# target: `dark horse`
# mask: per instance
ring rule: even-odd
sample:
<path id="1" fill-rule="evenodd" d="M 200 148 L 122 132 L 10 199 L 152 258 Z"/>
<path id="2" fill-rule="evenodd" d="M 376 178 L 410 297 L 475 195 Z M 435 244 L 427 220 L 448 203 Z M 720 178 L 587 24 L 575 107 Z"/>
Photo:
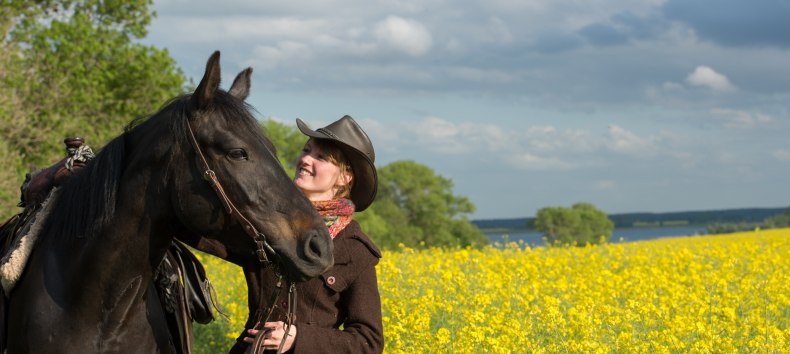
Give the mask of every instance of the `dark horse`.
<path id="1" fill-rule="evenodd" d="M 241 72 L 227 92 L 220 89 L 219 52 L 215 52 L 208 61 L 205 74 L 195 92 L 175 98 L 150 118 L 129 125 L 123 134 L 110 141 L 91 163 L 61 187 L 22 277 L 10 295 L 7 353 L 166 353 L 171 351 L 166 325 L 159 315 L 162 309 L 151 286 L 153 272 L 162 260 L 174 236 L 205 237 L 230 249 L 255 254 L 264 239 L 266 257 L 279 259 L 281 272 L 290 279 L 298 280 L 318 276 L 332 264 L 332 243 L 325 226 L 313 207 L 288 177 L 275 156 L 272 145 L 264 136 L 244 100 L 249 92 L 251 68 Z M 217 188 L 203 177 L 215 175 L 221 186 Z"/>

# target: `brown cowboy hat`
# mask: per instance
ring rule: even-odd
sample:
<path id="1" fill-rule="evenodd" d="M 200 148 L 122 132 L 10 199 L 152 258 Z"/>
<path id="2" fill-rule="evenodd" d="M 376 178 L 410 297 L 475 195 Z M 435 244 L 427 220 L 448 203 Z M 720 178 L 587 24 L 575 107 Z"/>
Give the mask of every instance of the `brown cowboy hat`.
<path id="1" fill-rule="evenodd" d="M 374 164 L 375 158 L 375 153 L 371 142 L 367 135 L 351 116 L 345 116 L 323 128 L 312 130 L 300 119 L 296 119 L 297 126 L 303 134 L 313 138 L 330 140 L 336 143 L 348 159 L 354 174 L 354 182 L 350 195 L 350 199 L 354 203 L 356 212 L 364 210 L 374 201 L 377 191 L 377 172 Z"/>

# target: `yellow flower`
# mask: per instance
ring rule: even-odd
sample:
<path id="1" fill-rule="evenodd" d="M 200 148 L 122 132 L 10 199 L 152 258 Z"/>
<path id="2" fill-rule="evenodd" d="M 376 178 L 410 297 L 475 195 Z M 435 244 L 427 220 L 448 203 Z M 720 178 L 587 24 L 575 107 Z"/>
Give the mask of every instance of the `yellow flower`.
<path id="1" fill-rule="evenodd" d="M 484 248 L 412 249 L 404 247 L 386 253 L 377 267 L 387 353 L 634 353 L 786 352 L 790 342 L 790 229 L 770 229 L 724 235 L 710 235 L 572 248 L 531 248 L 515 243 Z M 232 315 L 223 338 L 236 338 L 246 318 L 246 292 L 243 276 L 237 267 L 207 256 L 204 261 L 224 307 Z M 217 343 L 217 351 L 226 351 L 230 343 Z"/>

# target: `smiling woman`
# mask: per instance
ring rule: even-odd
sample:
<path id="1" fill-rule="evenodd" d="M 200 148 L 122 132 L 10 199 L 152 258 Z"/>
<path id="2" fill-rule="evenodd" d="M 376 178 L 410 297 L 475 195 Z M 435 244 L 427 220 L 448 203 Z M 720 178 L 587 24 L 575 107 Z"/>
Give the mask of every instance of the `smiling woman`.
<path id="1" fill-rule="evenodd" d="M 268 267 L 247 254 L 225 249 L 214 253 L 225 253 L 228 260 L 241 266 L 246 277 L 248 296 L 248 316 L 244 329 L 230 353 L 258 352 L 270 350 L 316 353 L 327 352 L 380 353 L 383 347 L 383 332 L 376 269 L 381 253 L 353 218 L 354 212 L 367 209 L 375 198 L 378 186 L 373 145 L 367 135 L 352 117 L 345 116 L 325 127 L 313 130 L 300 120 L 296 120 L 300 130 L 308 139 L 296 161 L 294 184 L 303 192 L 300 199 L 311 201 L 315 209 L 323 218 L 325 228 L 332 237 L 334 265 L 318 277 L 301 282 L 283 279 L 276 268 Z"/>
<path id="2" fill-rule="evenodd" d="M 294 182 L 311 201 L 331 200 L 336 196 L 343 198 L 348 196 L 353 185 L 353 180 L 349 164 L 339 149 L 333 145 L 316 139 L 310 139 L 305 145 L 298 160 Z"/>

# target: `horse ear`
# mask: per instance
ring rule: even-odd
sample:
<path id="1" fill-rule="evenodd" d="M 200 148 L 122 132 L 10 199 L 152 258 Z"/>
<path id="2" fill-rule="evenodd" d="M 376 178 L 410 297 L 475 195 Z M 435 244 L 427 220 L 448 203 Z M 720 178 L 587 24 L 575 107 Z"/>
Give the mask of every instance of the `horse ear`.
<path id="1" fill-rule="evenodd" d="M 251 83 L 252 68 L 247 68 L 238 74 L 233 83 L 229 91 L 229 94 L 243 101 L 248 97 Z"/>
<path id="2" fill-rule="evenodd" d="M 205 108 L 213 99 L 216 91 L 219 87 L 221 77 L 219 61 L 220 55 L 220 51 L 215 51 L 210 57 L 207 63 L 204 75 L 191 98 L 193 105 L 198 108 Z"/>

